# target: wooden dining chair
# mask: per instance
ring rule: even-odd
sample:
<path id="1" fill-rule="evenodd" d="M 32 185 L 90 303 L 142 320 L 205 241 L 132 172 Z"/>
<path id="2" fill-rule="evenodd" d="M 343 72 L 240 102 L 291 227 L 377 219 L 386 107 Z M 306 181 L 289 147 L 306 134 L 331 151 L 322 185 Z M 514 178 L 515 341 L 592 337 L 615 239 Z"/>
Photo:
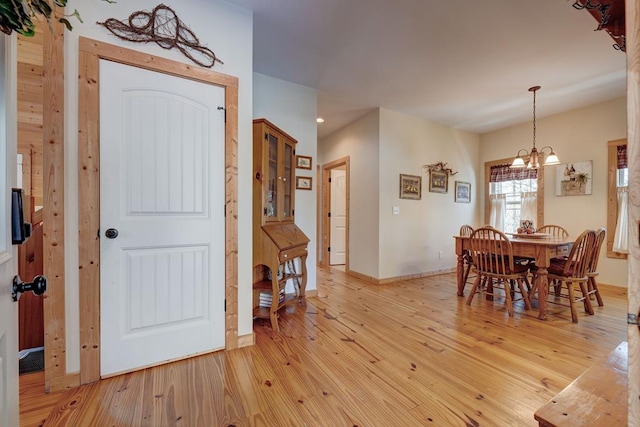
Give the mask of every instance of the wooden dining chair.
<path id="1" fill-rule="evenodd" d="M 522 300 L 527 310 L 531 308 L 525 284 L 528 267 L 514 263 L 513 251 L 511 242 L 504 233 L 493 228 L 482 227 L 474 231 L 470 237 L 470 249 L 472 260 L 472 270 L 477 273 L 471 292 L 467 300 L 467 305 L 471 305 L 475 294 L 484 293 L 492 297 L 496 296 L 496 290 L 501 290 L 505 299 L 509 316 L 513 316 L 514 311 L 513 306 L 515 302 Z M 516 294 L 520 294 L 520 298 L 515 298 Z M 481 285 L 486 282 L 486 286 Z"/>
<path id="2" fill-rule="evenodd" d="M 540 227 L 535 231 L 538 233 L 545 233 L 549 235 L 554 238 L 566 238 L 569 236 L 569 232 L 563 227 L 558 225 L 551 224 L 547 224 Z M 535 280 L 537 269 L 536 263 L 532 260 L 528 263 L 531 274 L 533 275 L 532 282 Z M 558 284 L 556 287 L 556 294 L 560 293 L 560 288 Z"/>
<path id="3" fill-rule="evenodd" d="M 544 233 L 549 234 L 553 237 L 558 238 L 565 238 L 569 236 L 569 232 L 563 227 L 558 225 L 547 224 L 549 225 L 544 225 L 538 228 L 537 231 L 539 233 Z"/>
<path id="4" fill-rule="evenodd" d="M 587 272 L 588 281 L 587 286 L 588 293 L 590 298 L 595 297 L 599 306 L 604 306 L 603 301 L 596 282 L 596 278 L 598 275 L 597 267 L 601 249 L 605 236 L 606 232 L 605 228 L 600 228 L 596 233 L 596 240 L 594 245 L 590 262 Z"/>
<path id="5" fill-rule="evenodd" d="M 572 321 L 578 323 L 577 304 L 582 301 L 586 313 L 593 315 L 594 311 L 590 302 L 587 286 L 588 278 L 587 273 L 596 240 L 596 233 L 592 230 L 586 230 L 575 241 L 568 256 L 564 258 L 553 258 L 548 269 L 548 287 L 560 285 L 559 292 L 548 294 L 548 303 L 566 306 L 570 306 Z M 531 300 L 539 287 L 539 277 L 535 277 L 530 295 Z M 564 298 L 568 303 L 561 302 Z"/>
<path id="6" fill-rule="evenodd" d="M 472 263 L 470 251 L 466 250 L 462 255 L 463 265 L 463 282 L 465 285 L 468 281 Z M 472 226 L 465 224 L 460 227 L 459 234 L 461 236 L 470 236 L 474 230 Z"/>

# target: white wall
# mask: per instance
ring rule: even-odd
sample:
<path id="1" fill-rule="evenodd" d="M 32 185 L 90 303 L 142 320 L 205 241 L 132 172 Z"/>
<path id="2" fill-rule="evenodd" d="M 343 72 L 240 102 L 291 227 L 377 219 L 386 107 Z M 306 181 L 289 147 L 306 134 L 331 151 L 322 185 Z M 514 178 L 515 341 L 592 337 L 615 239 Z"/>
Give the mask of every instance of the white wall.
<path id="1" fill-rule="evenodd" d="M 319 142 L 320 157 L 324 163 L 349 155 L 351 159 L 350 242 L 350 269 L 375 278 L 384 279 L 414 274 L 433 272 L 454 268 L 457 262 L 453 237 L 458 232 L 460 225 L 467 223 L 473 224 L 479 222 L 478 183 L 483 175 L 479 169 L 479 137 L 475 134 L 460 131 L 422 119 L 380 109 L 373 112 Z M 443 161 L 459 172 L 449 180 L 449 192 L 445 194 L 428 192 L 428 175 L 421 166 Z M 420 175 L 423 179 L 421 200 L 399 199 L 399 174 Z M 470 204 L 454 203 L 454 180 L 471 182 L 472 200 Z M 393 206 L 400 209 L 400 215 L 392 215 Z M 441 250 L 444 258 L 438 258 Z"/>
<path id="2" fill-rule="evenodd" d="M 379 278 L 388 278 L 420 273 L 431 272 L 454 268 L 457 262 L 453 236 L 457 234 L 461 224 L 476 224 L 480 206 L 476 194 L 483 175 L 478 168 L 479 152 L 479 135 L 458 130 L 419 118 L 405 115 L 382 109 L 380 116 L 380 169 L 379 232 L 380 240 L 379 263 Z M 449 178 L 447 193 L 428 192 L 429 177 L 422 165 L 444 162 L 458 173 Z M 399 174 L 422 175 L 422 200 L 399 199 Z M 472 191 L 471 203 L 454 203 L 455 180 L 470 182 Z M 400 215 L 392 215 L 393 206 L 400 207 Z M 444 258 L 438 258 L 441 250 Z"/>
<path id="3" fill-rule="evenodd" d="M 78 230 L 78 212 L 77 143 L 78 116 L 77 112 L 78 38 L 82 36 L 175 60 L 198 67 L 177 50 L 165 50 L 154 44 L 128 42 L 115 37 L 103 27 L 96 24 L 112 17 L 121 20 L 126 20 L 133 11 L 152 10 L 159 2 L 153 0 L 121 1 L 115 3 L 93 0 L 76 5 L 85 23 L 78 23 L 72 17 L 73 31 L 65 33 L 65 252 L 65 276 L 67 352 L 67 372 L 79 371 Z M 239 119 L 238 138 L 239 148 L 238 169 L 239 189 L 251 189 L 252 151 L 252 28 L 253 20 L 251 12 L 220 0 L 183 0 L 171 6 L 180 18 L 197 36 L 202 43 L 208 47 L 223 61 L 224 65 L 215 64 L 213 70 L 239 78 L 239 92 L 238 110 Z M 253 333 L 251 306 L 252 238 L 251 233 L 252 223 L 251 210 L 252 198 L 251 191 L 239 191 L 238 198 L 238 332 L 240 336 Z M 72 5 L 67 12 L 74 12 Z"/>
<path id="4" fill-rule="evenodd" d="M 342 129 L 323 139 L 318 145 L 318 156 L 320 165 L 345 157 L 350 157 L 350 178 L 349 265 L 350 270 L 372 277 L 377 278 L 379 273 L 378 253 L 379 247 L 378 231 L 379 215 L 379 122 L 380 118 L 379 110 L 374 110 Z"/>
<path id="5" fill-rule="evenodd" d="M 317 94 L 316 90 L 261 74 L 253 73 L 253 118 L 265 118 L 298 141 L 296 148 L 296 154 L 312 157 L 312 170 L 295 169 L 296 176 L 312 176 L 313 182 L 312 190 L 295 190 L 295 222 L 311 240 L 308 246 L 307 271 L 308 276 L 307 290 L 316 290 L 316 261 L 317 257 L 316 248 L 316 200 L 317 192 L 316 188 L 317 178 L 316 173 L 317 151 Z M 289 288 L 287 292 L 293 291 Z"/>
<path id="6" fill-rule="evenodd" d="M 592 195 L 565 197 L 555 196 L 556 168 L 565 166 L 553 166 L 545 168 L 544 223 L 563 225 L 573 237 L 579 235 L 584 229 L 606 227 L 607 223 L 607 141 L 626 138 L 627 133 L 626 98 L 619 98 L 614 100 L 584 108 L 543 118 L 537 118 L 536 143 L 538 148 L 548 145 L 552 146 L 562 163 L 568 163 L 589 160 L 593 161 Z M 484 162 L 514 156 L 519 148 L 531 149 L 532 143 L 532 124 L 529 122 L 481 135 L 481 167 L 484 168 Z M 603 246 L 598 267 L 600 272 L 598 282 L 627 287 L 627 261 L 607 258 L 605 244 Z M 484 187 L 480 196 L 484 199 Z M 613 233 L 614 229 L 606 232 Z"/>

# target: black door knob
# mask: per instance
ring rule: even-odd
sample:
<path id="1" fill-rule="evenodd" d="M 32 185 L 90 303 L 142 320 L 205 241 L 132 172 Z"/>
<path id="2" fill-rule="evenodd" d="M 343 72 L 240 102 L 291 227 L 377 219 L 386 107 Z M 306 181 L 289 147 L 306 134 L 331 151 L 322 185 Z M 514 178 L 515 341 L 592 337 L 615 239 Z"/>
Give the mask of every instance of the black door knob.
<path id="1" fill-rule="evenodd" d="M 47 286 L 47 277 L 40 275 L 35 276 L 32 282 L 23 283 L 19 276 L 16 275 L 13 280 L 12 291 L 12 295 L 13 301 L 18 301 L 20 294 L 28 291 L 32 291 L 36 295 L 41 295 L 46 292 Z"/>
<path id="2" fill-rule="evenodd" d="M 118 230 L 113 228 L 110 228 L 105 231 L 105 236 L 110 239 L 115 239 L 118 235 L 119 234 Z"/>

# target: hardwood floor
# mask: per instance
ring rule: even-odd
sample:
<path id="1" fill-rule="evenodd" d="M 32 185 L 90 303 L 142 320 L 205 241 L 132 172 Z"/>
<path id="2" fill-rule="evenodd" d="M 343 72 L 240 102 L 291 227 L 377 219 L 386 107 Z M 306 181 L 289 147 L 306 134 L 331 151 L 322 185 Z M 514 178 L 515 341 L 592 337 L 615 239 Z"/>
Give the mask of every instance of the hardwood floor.
<path id="1" fill-rule="evenodd" d="M 502 300 L 488 301 L 477 297 L 469 307 L 456 293 L 454 273 L 387 284 L 374 286 L 337 270 L 318 269 L 318 298 L 309 299 L 306 307 L 295 307 L 280 316 L 281 333 L 273 334 L 267 322 L 255 323 L 256 346 L 211 354 L 100 381 L 62 394 L 43 425 L 48 426 L 428 426 L 535 426 L 534 412 L 584 371 L 603 358 L 621 341 L 626 341 L 626 289 L 601 286 L 605 307 L 596 307 L 594 317 L 580 311 L 578 324 L 572 324 L 569 308 L 549 306 L 549 321 L 538 321 L 537 310 L 527 311 L 517 305 L 513 319 L 508 317 Z M 27 393 L 22 383 L 22 426 L 42 425 L 42 418 L 31 416 L 36 396 Z"/>

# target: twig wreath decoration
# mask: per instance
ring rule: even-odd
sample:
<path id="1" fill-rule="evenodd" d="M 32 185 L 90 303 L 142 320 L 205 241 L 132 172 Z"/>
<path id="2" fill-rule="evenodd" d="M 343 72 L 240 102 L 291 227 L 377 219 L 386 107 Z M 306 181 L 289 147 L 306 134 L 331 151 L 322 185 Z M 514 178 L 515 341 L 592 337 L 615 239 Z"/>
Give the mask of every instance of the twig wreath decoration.
<path id="1" fill-rule="evenodd" d="M 161 47 L 168 50 L 176 48 L 198 65 L 209 68 L 213 67 L 216 62 L 223 64 L 209 48 L 202 46 L 193 31 L 186 26 L 172 9 L 164 4 L 160 4 L 151 11 L 137 11 L 132 13 L 126 22 L 111 18 L 97 24 L 102 25 L 117 37 L 127 41 L 143 43 L 154 42 Z"/>

